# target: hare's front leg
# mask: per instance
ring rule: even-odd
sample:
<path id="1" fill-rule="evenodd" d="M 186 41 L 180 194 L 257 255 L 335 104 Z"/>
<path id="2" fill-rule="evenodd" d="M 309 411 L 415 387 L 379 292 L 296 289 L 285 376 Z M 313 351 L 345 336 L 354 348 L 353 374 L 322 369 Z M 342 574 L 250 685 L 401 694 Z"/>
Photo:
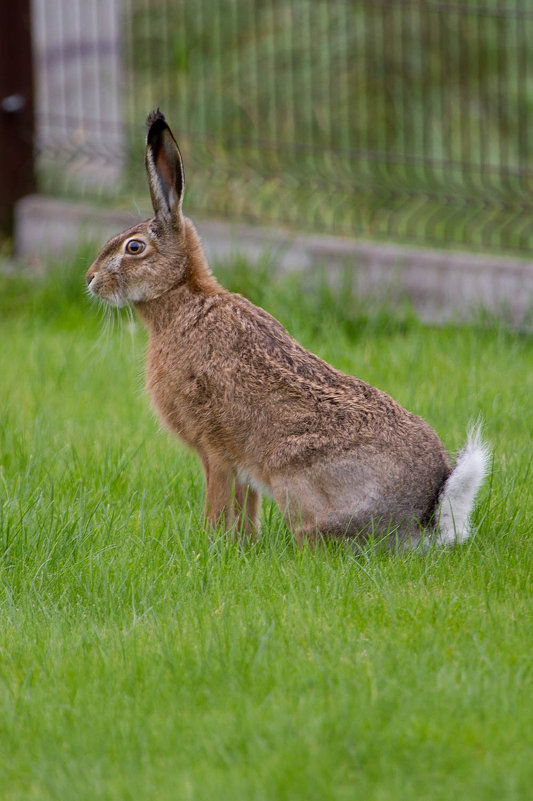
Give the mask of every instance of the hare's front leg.
<path id="1" fill-rule="evenodd" d="M 260 494 L 249 485 L 236 479 L 234 489 L 234 504 L 235 518 L 237 533 L 248 538 L 255 538 L 259 531 Z"/>
<path id="2" fill-rule="evenodd" d="M 202 455 L 202 459 L 206 482 L 206 486 L 204 510 L 204 519 L 213 527 L 223 526 L 227 530 L 231 527 L 233 520 L 233 470 L 226 465 L 218 463 Z"/>

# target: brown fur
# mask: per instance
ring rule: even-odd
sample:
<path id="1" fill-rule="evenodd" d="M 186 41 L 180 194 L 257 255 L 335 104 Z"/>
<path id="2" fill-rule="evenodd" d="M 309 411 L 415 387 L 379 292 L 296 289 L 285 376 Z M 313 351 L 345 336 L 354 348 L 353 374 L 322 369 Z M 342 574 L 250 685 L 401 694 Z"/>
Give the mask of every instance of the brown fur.
<path id="1" fill-rule="evenodd" d="M 301 347 L 273 317 L 244 298 L 228 292 L 211 276 L 194 225 L 182 215 L 183 170 L 179 151 L 161 114 L 149 117 L 146 164 L 155 217 L 111 239 L 86 274 L 91 293 L 116 304 L 133 303 L 149 331 L 146 384 L 158 413 L 167 426 L 200 455 L 206 478 L 205 512 L 210 523 L 239 528 L 250 534 L 257 530 L 260 492 L 270 492 L 299 539 L 321 533 L 343 536 L 371 530 L 385 531 L 395 528 L 403 539 L 418 540 L 420 528 L 431 523 L 439 493 L 450 472 L 450 461 L 437 435 L 425 421 L 405 410 L 384 392 L 339 371 Z M 133 238 L 146 245 L 141 255 L 127 255 L 124 244 Z"/>

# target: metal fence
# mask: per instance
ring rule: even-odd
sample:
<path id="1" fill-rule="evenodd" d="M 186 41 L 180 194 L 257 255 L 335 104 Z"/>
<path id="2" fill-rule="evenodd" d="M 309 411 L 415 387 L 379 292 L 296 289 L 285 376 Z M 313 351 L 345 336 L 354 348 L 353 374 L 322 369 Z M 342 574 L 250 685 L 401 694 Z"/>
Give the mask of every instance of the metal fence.
<path id="1" fill-rule="evenodd" d="M 144 118 L 155 105 L 165 112 L 184 153 L 188 184 L 186 210 L 355 236 L 527 253 L 533 246 L 532 196 L 533 184 L 533 7 L 528 0 L 463 0 L 459 2 L 425 2 L 421 0 L 68 0 L 33 0 L 36 86 L 36 130 L 40 185 L 45 190 L 69 194 L 106 193 L 119 201 L 146 196 L 142 161 Z"/>

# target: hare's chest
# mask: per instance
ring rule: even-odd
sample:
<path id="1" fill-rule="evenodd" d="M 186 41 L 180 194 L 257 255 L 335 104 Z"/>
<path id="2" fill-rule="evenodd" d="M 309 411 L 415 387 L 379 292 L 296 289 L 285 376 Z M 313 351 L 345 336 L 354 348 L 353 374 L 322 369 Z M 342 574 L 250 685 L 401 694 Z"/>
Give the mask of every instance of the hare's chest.
<path id="1" fill-rule="evenodd" d="M 183 354 L 173 353 L 163 346 L 159 347 L 150 347 L 147 355 L 146 386 L 156 410 L 165 425 L 192 446 L 197 440 L 209 411 L 212 401 L 210 390 L 205 375 L 192 364 Z"/>

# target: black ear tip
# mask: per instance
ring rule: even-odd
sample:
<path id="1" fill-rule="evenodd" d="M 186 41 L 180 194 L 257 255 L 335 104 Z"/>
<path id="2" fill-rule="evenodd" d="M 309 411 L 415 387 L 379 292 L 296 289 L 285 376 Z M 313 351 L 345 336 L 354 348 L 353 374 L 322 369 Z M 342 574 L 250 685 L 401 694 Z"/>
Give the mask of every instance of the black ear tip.
<path id="1" fill-rule="evenodd" d="M 146 126 L 149 131 L 153 125 L 158 122 L 162 123 L 166 125 L 165 117 L 161 111 L 157 108 L 151 112 L 148 116 L 146 120 Z"/>

